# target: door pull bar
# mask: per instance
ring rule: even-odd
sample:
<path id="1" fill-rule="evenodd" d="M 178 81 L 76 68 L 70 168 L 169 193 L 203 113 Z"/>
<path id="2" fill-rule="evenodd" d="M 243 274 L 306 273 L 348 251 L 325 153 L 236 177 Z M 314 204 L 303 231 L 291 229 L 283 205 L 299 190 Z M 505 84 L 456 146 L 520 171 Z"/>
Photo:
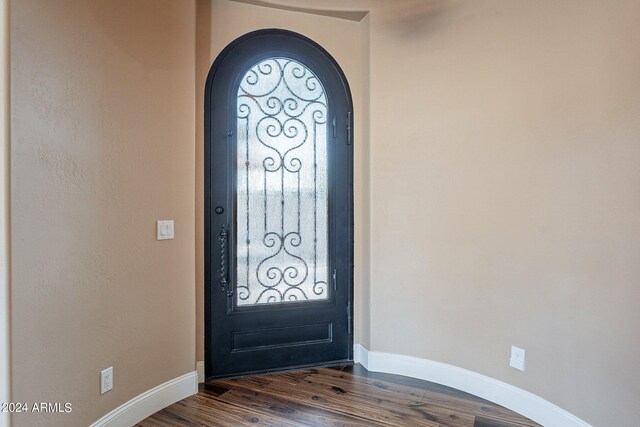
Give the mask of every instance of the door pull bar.
<path id="1" fill-rule="evenodd" d="M 227 280 L 227 240 L 228 232 L 225 228 L 225 224 L 221 224 L 221 229 L 219 234 L 220 246 L 220 270 L 219 281 L 222 293 L 226 293 L 229 298 L 233 295 L 233 289 L 228 285 Z"/>

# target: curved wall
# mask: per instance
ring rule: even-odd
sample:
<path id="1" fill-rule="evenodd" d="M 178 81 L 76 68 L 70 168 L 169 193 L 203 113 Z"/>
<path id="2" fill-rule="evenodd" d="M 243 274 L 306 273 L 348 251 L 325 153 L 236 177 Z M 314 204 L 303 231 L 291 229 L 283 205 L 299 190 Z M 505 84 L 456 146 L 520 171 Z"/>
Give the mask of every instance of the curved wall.
<path id="1" fill-rule="evenodd" d="M 594 425 L 633 426 L 640 417 L 640 370 L 637 366 L 640 338 L 639 282 L 640 226 L 640 58 L 638 54 L 640 3 L 632 0 L 603 1 L 418 1 L 394 2 L 371 13 L 371 351 L 412 356 L 462 367 L 532 392 Z M 526 372 L 508 367 L 511 344 L 526 349 Z"/>
<path id="2" fill-rule="evenodd" d="M 11 2 L 12 132 L 12 338 L 12 401 L 17 402 L 71 402 L 72 413 L 29 413 L 13 415 L 14 426 L 86 426 L 139 394 L 195 370 L 194 146 L 195 0 L 90 0 L 15 0 Z M 155 221 L 174 218 L 176 239 L 168 241 L 156 241 Z M 114 390 L 100 396 L 100 369 L 114 366 Z"/>

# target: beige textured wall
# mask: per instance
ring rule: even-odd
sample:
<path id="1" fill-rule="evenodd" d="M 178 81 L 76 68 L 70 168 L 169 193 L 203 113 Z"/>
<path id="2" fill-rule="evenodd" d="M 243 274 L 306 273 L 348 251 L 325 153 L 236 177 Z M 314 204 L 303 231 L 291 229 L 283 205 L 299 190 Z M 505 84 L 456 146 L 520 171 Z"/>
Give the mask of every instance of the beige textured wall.
<path id="1" fill-rule="evenodd" d="M 355 342 L 368 343 L 368 279 L 368 217 L 368 127 L 368 17 L 360 22 L 312 14 L 281 10 L 224 0 L 198 0 L 197 83 L 197 151 L 196 172 L 197 276 L 197 360 L 204 360 L 204 301 L 203 170 L 203 118 L 204 86 L 208 72 L 217 55 L 232 41 L 250 31 L 265 28 L 280 28 L 295 31 L 311 38 L 324 47 L 340 64 L 349 82 L 354 101 L 355 137 L 355 214 L 356 220 L 355 241 L 355 261 L 357 266 L 355 273 Z"/>
<path id="2" fill-rule="evenodd" d="M 217 0 L 198 0 L 198 41 L 193 41 L 193 3 L 184 1 L 110 1 L 15 0 L 13 13 L 13 188 L 15 293 L 13 334 L 22 337 L 14 346 L 14 399 L 77 401 L 72 420 L 82 426 L 148 388 L 193 369 L 193 246 L 197 263 L 197 359 L 203 360 L 202 281 L 202 96 L 205 76 L 216 54 L 233 39 L 256 28 L 277 27 L 298 31 L 322 43 L 344 68 L 355 96 L 356 125 L 356 339 L 372 350 L 406 354 L 460 366 L 515 385 L 543 397 L 596 426 L 630 426 L 639 418 L 640 372 L 635 364 L 640 346 L 640 312 L 637 308 L 640 246 L 640 55 L 640 4 L 632 0 L 545 0 L 536 2 L 437 0 L 354 0 L 348 5 L 373 9 L 363 23 Z M 197 48 L 196 93 L 196 240 L 193 235 L 193 102 L 194 44 Z M 176 241 L 154 242 L 153 220 L 176 218 Z M 512 343 L 527 349 L 527 371 L 523 373 L 508 368 L 508 350 Z M 103 397 L 98 396 L 98 370 L 114 364 L 116 389 Z M 342 0 L 277 0 L 286 5 L 344 7 Z M 18 425 L 68 425 L 69 418 L 17 418 Z M 111 307 L 99 304 L 98 297 L 113 298 Z M 371 97 L 371 123 L 367 122 L 368 93 Z"/>
<path id="3" fill-rule="evenodd" d="M 85 426 L 131 398 L 166 381 L 194 370 L 195 350 L 194 162 L 195 156 L 195 0 L 15 0 L 11 2 L 12 119 L 13 311 L 13 400 L 21 402 L 71 402 L 72 414 L 24 415 L 14 416 L 15 426 Z M 175 241 L 155 241 L 155 220 L 175 219 Z M 99 393 L 99 370 L 114 366 L 114 389 L 101 397 Z"/>
<path id="4" fill-rule="evenodd" d="M 417 1 L 391 2 L 372 13 L 371 67 L 372 125 L 371 172 L 372 203 L 371 270 L 371 349 L 416 356 L 467 368 L 533 392 L 597 426 L 633 426 L 640 417 L 640 370 L 637 365 L 640 348 L 640 141 L 640 2 L 633 0 L 456 1 Z M 523 373 L 508 367 L 511 344 L 527 349 L 527 370 Z"/>
<path id="5" fill-rule="evenodd" d="M 9 202 L 10 196 L 10 155 L 9 112 L 9 33 L 8 0 L 0 0 L 0 402 L 10 402 L 10 260 L 10 206 Z M 0 415 L 0 427 L 8 427 L 10 420 L 10 414 L 3 411 Z"/>

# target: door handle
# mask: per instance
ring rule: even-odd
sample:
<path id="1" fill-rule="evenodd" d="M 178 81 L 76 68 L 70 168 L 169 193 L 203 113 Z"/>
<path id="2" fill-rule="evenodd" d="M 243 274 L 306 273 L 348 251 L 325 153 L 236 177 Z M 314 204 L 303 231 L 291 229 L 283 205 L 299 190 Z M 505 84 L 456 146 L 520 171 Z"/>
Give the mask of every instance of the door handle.
<path id="1" fill-rule="evenodd" d="M 227 254 L 227 242 L 228 232 L 225 227 L 225 224 L 221 224 L 221 229 L 219 234 L 220 248 L 220 266 L 219 283 L 221 288 L 221 292 L 226 293 L 228 297 L 233 296 L 233 291 L 227 282 L 227 263 L 228 259 Z"/>

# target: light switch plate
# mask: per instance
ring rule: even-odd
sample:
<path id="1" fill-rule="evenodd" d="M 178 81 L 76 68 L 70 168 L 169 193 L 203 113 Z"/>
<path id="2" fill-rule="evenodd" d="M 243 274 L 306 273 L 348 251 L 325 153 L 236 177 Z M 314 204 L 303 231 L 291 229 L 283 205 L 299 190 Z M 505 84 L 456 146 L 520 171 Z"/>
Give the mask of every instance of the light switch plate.
<path id="1" fill-rule="evenodd" d="M 158 220 L 157 223 L 157 240 L 165 240 L 174 239 L 174 220 Z"/>

